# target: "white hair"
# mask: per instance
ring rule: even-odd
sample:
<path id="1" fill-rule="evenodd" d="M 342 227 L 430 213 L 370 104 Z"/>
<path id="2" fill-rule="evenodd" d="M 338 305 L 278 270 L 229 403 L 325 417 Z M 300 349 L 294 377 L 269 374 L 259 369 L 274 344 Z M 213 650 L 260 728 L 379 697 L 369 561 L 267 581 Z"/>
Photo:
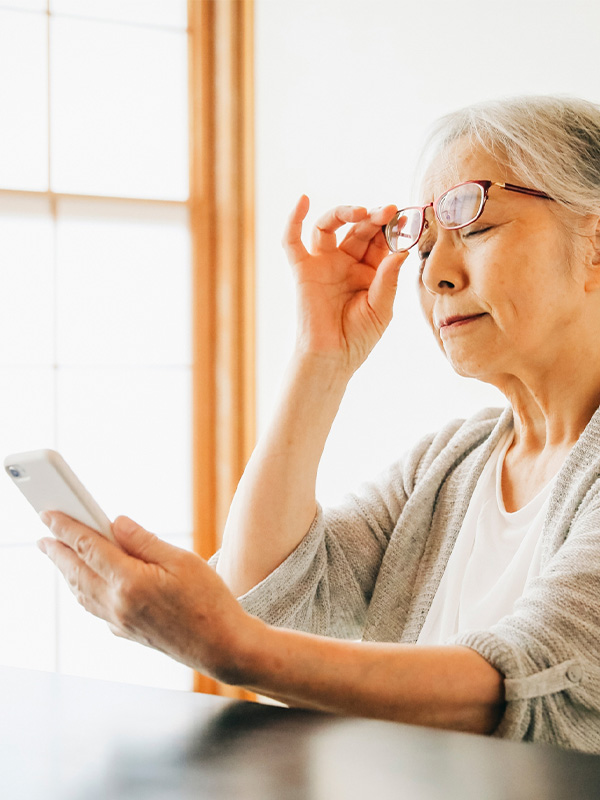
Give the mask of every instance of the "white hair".
<path id="1" fill-rule="evenodd" d="M 600 106 L 578 98 L 557 96 L 523 96 L 476 104 L 446 115 L 435 124 L 425 150 L 429 162 L 449 152 L 449 145 L 463 137 L 504 164 L 525 186 L 542 190 L 563 206 L 579 214 L 600 213 Z"/>

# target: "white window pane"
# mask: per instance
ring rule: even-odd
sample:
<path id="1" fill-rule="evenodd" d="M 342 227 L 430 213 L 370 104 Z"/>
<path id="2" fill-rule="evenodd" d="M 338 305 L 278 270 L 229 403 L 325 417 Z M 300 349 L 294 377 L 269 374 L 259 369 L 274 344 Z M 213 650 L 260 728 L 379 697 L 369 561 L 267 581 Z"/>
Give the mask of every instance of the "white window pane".
<path id="1" fill-rule="evenodd" d="M 77 602 L 62 579 L 59 584 L 59 671 L 64 674 L 165 688 L 191 690 L 193 681 L 192 673 L 190 669 L 159 652 L 135 643 L 115 637 L 104 622 L 86 612 Z"/>
<path id="2" fill-rule="evenodd" d="M 187 34 L 147 28 L 57 18 L 51 21 L 52 162 L 52 189 L 61 192 L 186 200 L 188 193 L 187 110 Z"/>
<path id="3" fill-rule="evenodd" d="M 0 429 L 0 463 L 7 455 L 17 452 L 54 446 L 54 374 L 52 369 L 17 369 L 5 368 L 0 371 L 0 413 L 4 422 Z M 45 533 L 45 529 L 32 508 L 0 466 L 0 543 L 32 543 Z"/>
<path id="4" fill-rule="evenodd" d="M 183 207 L 139 205 L 101 202 L 79 202 L 71 200 L 59 202 L 57 237 L 57 348 L 59 364 L 104 364 L 190 365 L 191 360 L 191 335 L 190 250 L 187 209 Z"/>
<path id="5" fill-rule="evenodd" d="M 55 667 L 55 569 L 50 561 L 35 546 L 23 547 L 0 547 L 0 643 L 0 665 L 52 671 Z"/>
<path id="6" fill-rule="evenodd" d="M 47 0 L 0 0 L 0 5 L 4 7 L 28 11 L 37 11 L 46 12 L 47 8 Z"/>
<path id="7" fill-rule="evenodd" d="M 65 458 L 110 517 L 126 514 L 165 539 L 191 532 L 191 370 L 182 368 L 126 369 L 62 369 L 58 371 L 58 445 Z"/>
<path id="8" fill-rule="evenodd" d="M 53 230 L 48 201 L 42 198 L 31 198 L 5 195 L 0 197 L 0 257 L 2 288 L 0 295 L 0 365 L 50 365 L 54 360 L 54 346 Z"/>
<path id="9" fill-rule="evenodd" d="M 50 9 L 52 13 L 59 13 L 115 21 L 128 22 L 175 27 L 185 29 L 187 25 L 187 0 L 50 0 Z"/>
<path id="10" fill-rule="evenodd" d="M 45 15 L 25 14 L 14 11 L 0 11 L 0 188 L 43 190 L 48 189 L 47 72 L 47 19 Z"/>

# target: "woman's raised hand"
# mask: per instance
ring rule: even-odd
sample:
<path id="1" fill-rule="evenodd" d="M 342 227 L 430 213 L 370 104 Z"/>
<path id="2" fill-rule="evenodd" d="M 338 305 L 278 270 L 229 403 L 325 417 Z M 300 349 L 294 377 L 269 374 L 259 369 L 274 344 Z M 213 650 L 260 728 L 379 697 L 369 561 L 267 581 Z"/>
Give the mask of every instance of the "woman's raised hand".
<path id="1" fill-rule="evenodd" d="M 304 195 L 299 200 L 288 221 L 283 240 L 283 245 L 295 275 L 298 295 L 298 330 L 297 347 L 300 352 L 325 355 L 339 359 L 342 367 L 352 372 L 358 368 L 378 341 L 391 320 L 399 270 L 407 254 L 390 254 L 381 229 L 396 213 L 396 206 L 390 205 L 368 212 L 366 208 L 355 206 L 340 206 L 325 213 L 314 226 L 310 253 L 301 241 L 302 225 L 309 208 L 309 198 Z M 336 231 L 347 223 L 353 224 L 341 242 L 337 242 Z"/>

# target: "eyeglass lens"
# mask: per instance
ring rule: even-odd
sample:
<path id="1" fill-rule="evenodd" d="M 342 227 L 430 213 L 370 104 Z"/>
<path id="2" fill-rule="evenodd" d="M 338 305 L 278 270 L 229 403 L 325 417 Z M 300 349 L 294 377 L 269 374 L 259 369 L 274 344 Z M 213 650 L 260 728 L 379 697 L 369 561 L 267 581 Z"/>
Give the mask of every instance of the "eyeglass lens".
<path id="1" fill-rule="evenodd" d="M 407 250 L 411 247 L 418 241 L 421 230 L 422 219 L 420 208 L 407 208 L 400 211 L 392 220 L 388 225 L 386 232 L 390 248 L 394 251 L 399 252 Z"/>
<path id="2" fill-rule="evenodd" d="M 467 225 L 479 216 L 484 196 L 483 188 L 478 184 L 470 183 L 450 189 L 440 197 L 436 209 L 436 216 L 443 227 L 453 229 Z"/>
<path id="3" fill-rule="evenodd" d="M 436 204 L 435 213 L 442 227 L 449 229 L 455 229 L 466 226 L 475 220 L 481 212 L 485 197 L 484 188 L 478 184 L 468 183 L 450 189 L 439 198 Z M 386 233 L 388 244 L 393 251 L 399 252 L 407 250 L 415 244 L 419 238 L 423 219 L 421 207 L 410 207 L 400 210 L 387 226 Z"/>

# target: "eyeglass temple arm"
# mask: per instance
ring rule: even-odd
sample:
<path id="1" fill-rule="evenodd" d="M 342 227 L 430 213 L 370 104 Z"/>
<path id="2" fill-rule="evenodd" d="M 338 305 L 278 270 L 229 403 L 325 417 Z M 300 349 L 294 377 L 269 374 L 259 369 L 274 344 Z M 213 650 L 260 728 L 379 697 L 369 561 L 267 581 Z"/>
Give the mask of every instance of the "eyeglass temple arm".
<path id="1" fill-rule="evenodd" d="M 523 187 L 508 183 L 495 183 L 494 185 L 498 186 L 509 191 L 512 191 L 532 196 L 548 199 L 552 199 L 549 195 L 539 190 Z"/>

